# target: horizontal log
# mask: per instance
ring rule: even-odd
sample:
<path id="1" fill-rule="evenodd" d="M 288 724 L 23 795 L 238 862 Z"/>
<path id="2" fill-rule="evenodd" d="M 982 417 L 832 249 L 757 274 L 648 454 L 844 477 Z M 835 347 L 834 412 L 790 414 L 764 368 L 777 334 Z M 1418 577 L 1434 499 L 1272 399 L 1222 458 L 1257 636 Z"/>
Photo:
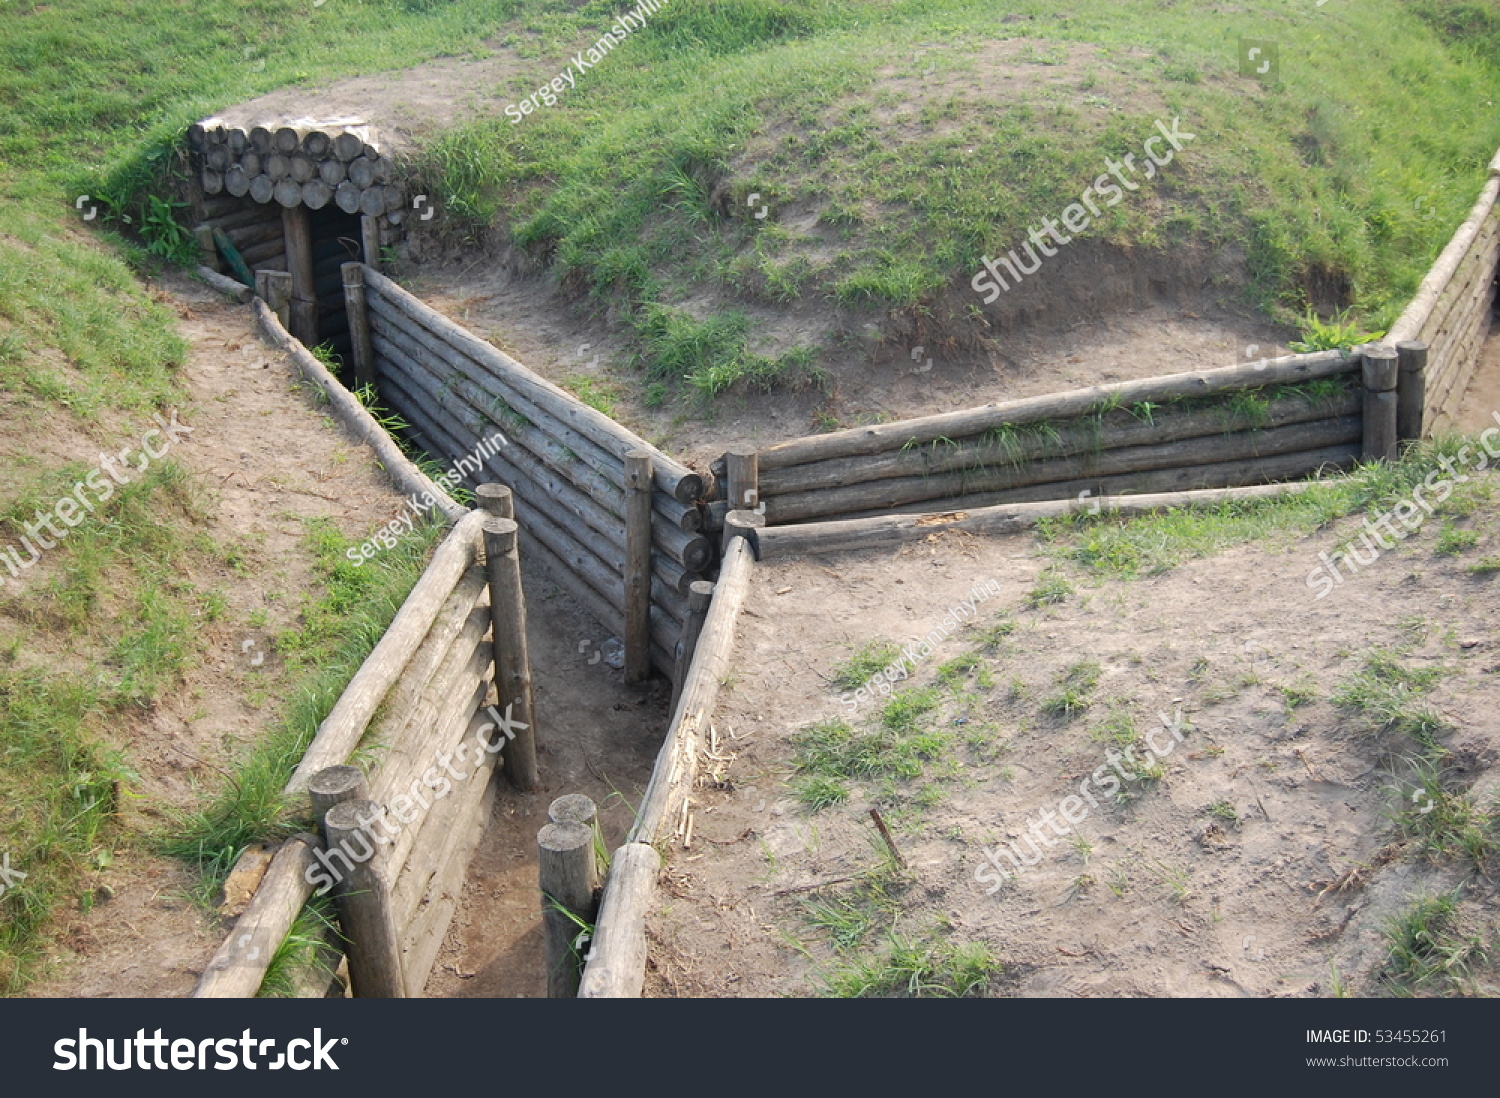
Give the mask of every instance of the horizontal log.
<path id="1" fill-rule="evenodd" d="M 890 547 L 926 538 L 939 531 L 952 530 L 995 536 L 1021 533 L 1035 526 L 1042 519 L 1089 511 L 1096 503 L 1104 514 L 1132 515 L 1195 506 L 1218 505 L 1226 501 L 1251 501 L 1300 492 L 1311 486 L 1312 482 L 1298 482 L 1126 496 L 1099 496 L 1084 502 L 1072 498 L 1039 502 L 1013 503 L 959 511 L 904 515 L 890 515 L 781 527 L 770 527 L 759 530 L 757 550 L 761 561 L 847 551 L 854 552 Z"/>
<path id="2" fill-rule="evenodd" d="M 612 485 L 589 474 L 574 462 L 555 459 L 541 440 L 512 422 L 487 412 L 465 399 L 451 380 L 443 382 L 416 357 L 417 348 L 403 340 L 401 334 L 378 316 L 372 317 L 372 341 L 378 354 L 410 377 L 412 383 L 430 399 L 446 407 L 455 418 L 471 424 L 478 417 L 500 428 L 507 438 L 540 459 L 542 467 L 533 469 L 530 475 L 548 490 L 562 505 L 587 522 L 603 536 L 616 540 L 623 549 L 624 520 L 615 509 L 623 505 L 618 481 Z M 687 532 L 674 525 L 660 510 L 653 510 L 653 541 L 660 551 L 687 571 L 702 571 L 712 560 L 712 545 L 700 534 Z M 685 506 L 657 494 L 665 505 L 678 509 Z"/>
<path id="3" fill-rule="evenodd" d="M 278 217 L 274 219 L 268 218 L 225 231 L 229 238 L 243 254 L 248 248 L 272 241 L 280 242 L 282 238 L 282 220 Z"/>
<path id="4" fill-rule="evenodd" d="M 678 702 L 627 842 L 651 845 L 670 839 L 664 821 L 676 817 L 672 809 L 685 797 L 694 780 L 701 737 L 713 715 L 721 685 L 728 676 L 739 614 L 749 589 L 754 557 L 746 539 L 738 538 L 730 543 Z"/>
<path id="5" fill-rule="evenodd" d="M 1475 301 L 1488 292 L 1494 281 L 1497 248 L 1500 244 L 1500 220 L 1491 218 L 1440 297 L 1423 329 L 1421 338 L 1438 353 L 1451 333 L 1466 327 L 1469 311 Z"/>
<path id="6" fill-rule="evenodd" d="M 703 478 L 603 414 L 586 405 L 483 340 L 433 310 L 386 277 L 370 269 L 366 285 L 424 327 L 495 373 L 507 386 L 623 461 L 626 452 L 643 448 L 652 454 L 657 486 L 683 503 L 693 503 L 703 492 Z"/>
<path id="7" fill-rule="evenodd" d="M 1225 462 L 1104 477 L 1089 477 L 1002 491 L 978 493 L 940 502 L 945 511 L 967 510 L 1009 503 L 1086 499 L 1091 501 L 1102 497 L 1245 486 L 1325 474 L 1348 469 L 1359 459 L 1362 448 L 1358 442 L 1314 451 L 1303 451 L 1236 462 Z M 873 511 L 843 515 L 838 518 L 865 518 L 896 514 L 930 514 L 934 505 L 929 502 Z"/>
<path id="8" fill-rule="evenodd" d="M 1335 446 L 1361 438 L 1363 417 L 1356 415 L 1302 423 L 1267 430 L 1186 439 L 1178 442 L 1130 447 L 1010 466 L 883 480 L 842 488 L 771 497 L 766 500 L 766 523 L 774 525 L 862 511 L 885 510 L 904 505 L 1039 485 L 1110 477 L 1118 475 L 1255 458 Z"/>
<path id="9" fill-rule="evenodd" d="M 214 289 L 227 295 L 240 304 L 247 303 L 254 294 L 254 289 L 205 266 L 198 266 L 197 276 Z"/>
<path id="10" fill-rule="evenodd" d="M 218 216 L 205 218 L 198 227 L 217 228 L 227 233 L 231 240 L 236 240 L 236 231 L 251 226 L 273 224 L 279 227 L 281 222 L 279 211 L 251 203 L 236 203 L 234 208 Z"/>
<path id="11" fill-rule="evenodd" d="M 234 929 L 209 961 L 189 997 L 196 998 L 253 998 L 259 989 L 275 953 L 284 940 L 313 890 L 306 873 L 316 865 L 314 854 L 318 846 L 315 836 L 300 834 L 290 838 L 278 849 L 244 912 L 237 918 Z"/>
<path id="12" fill-rule="evenodd" d="M 877 453 L 946 438 L 965 438 L 1004 426 L 1084 415 L 1102 408 L 1148 401 L 1164 404 L 1175 399 L 1278 384 L 1291 384 L 1354 372 L 1359 367 L 1356 359 L 1344 352 L 1334 351 L 1275 359 L 1258 369 L 1249 364 L 1202 372 L 1183 373 L 1016 400 L 892 423 L 844 430 L 781 443 L 761 450 L 758 455 L 760 474 L 810 462 Z"/>
<path id="13" fill-rule="evenodd" d="M 642 843 L 629 843 L 616 850 L 612 857 L 589 954 L 578 993 L 578 998 L 639 998 L 643 990 L 647 955 L 646 922 L 661 865 L 661 857 L 652 846 Z"/>
<path id="14" fill-rule="evenodd" d="M 392 801 L 404 795 L 413 802 L 408 812 L 421 806 L 419 794 L 425 787 L 421 776 L 439 765 L 440 755 L 458 749 L 464 731 L 484 700 L 494 674 L 493 647 L 488 640 L 469 654 L 469 659 L 449 682 L 449 695 L 435 700 L 431 719 L 425 722 L 427 751 L 422 771 L 410 776 L 405 784 L 393 787 Z M 426 886 L 422 866 L 430 861 L 433 851 L 443 849 L 451 823 L 444 797 L 410 824 L 403 827 L 390 848 L 388 865 L 391 880 L 395 883 L 393 897 L 398 926 L 407 926 Z M 481 759 L 471 745 L 456 769 L 466 770 Z M 410 860 L 415 860 L 414 873 L 403 874 Z"/>
<path id="15" fill-rule="evenodd" d="M 312 775 L 327 767 L 344 764 L 364 734 L 372 717 L 406 668 L 460 579 L 477 559 L 479 527 L 483 520 L 482 512 L 468 512 L 442 542 L 373 651 L 357 671 L 324 721 L 287 785 L 288 794 L 302 793 Z"/>
<path id="16" fill-rule="evenodd" d="M 608 601 L 579 577 L 539 539 L 522 526 L 520 533 L 523 561 L 533 561 L 544 569 L 550 579 L 604 629 L 617 637 L 622 637 L 624 630 L 624 614 L 610 605 Z M 653 639 L 652 650 L 652 662 L 654 667 L 669 679 L 673 673 L 674 661 L 668 650 Z M 653 626 L 660 611 L 653 607 Z"/>
<path id="17" fill-rule="evenodd" d="M 1229 405 L 1184 411 L 1158 407 L 1149 422 L 1121 409 L 1109 422 L 1095 422 L 1093 418 L 1054 425 L 1047 431 L 1002 440 L 984 436 L 975 439 L 951 440 L 877 454 L 794 466 L 761 475 L 759 483 L 762 498 L 900 477 L 929 476 L 947 472 L 1020 466 L 1033 461 L 1259 429 L 1276 428 L 1325 418 L 1360 414 L 1361 396 L 1352 388 L 1332 399 L 1314 401 L 1298 394 L 1270 401 L 1261 414 L 1252 414 Z"/>
<path id="18" fill-rule="evenodd" d="M 450 826 L 454 838 L 437 849 L 442 861 L 429 880 L 426 894 L 400 941 L 410 994 L 419 994 L 430 974 L 456 909 L 473 855 L 484 834 L 497 794 L 495 780 L 476 775 L 469 787 L 455 797 L 456 811 Z M 475 716 L 473 729 L 476 734 L 487 718 Z M 496 764 L 492 761 L 488 763 L 491 771 Z"/>
<path id="19" fill-rule="evenodd" d="M 242 250 L 241 255 L 248 266 L 254 268 L 268 259 L 285 255 L 286 251 L 285 240 L 278 235 L 258 244 L 253 245 Z"/>
<path id="20" fill-rule="evenodd" d="M 248 191 L 249 196 L 255 203 L 265 205 L 268 209 L 274 195 L 274 183 L 267 174 L 262 173 L 250 179 Z M 279 216 L 279 207 L 275 211 Z"/>
<path id="21" fill-rule="evenodd" d="M 405 354 L 407 360 L 423 368 L 503 431 L 612 512 L 621 514 L 623 462 L 507 387 L 479 363 L 444 343 L 375 295 L 368 296 L 372 329 Z M 702 519 L 697 507 L 682 503 L 660 490 L 653 497 L 653 509 L 671 525 L 689 534 L 701 529 Z M 684 551 L 679 539 L 666 544 L 675 557 L 682 557 Z M 505 415 L 503 409 L 508 408 L 515 415 Z"/>
<path id="22" fill-rule="evenodd" d="M 517 520 L 547 546 L 551 554 L 582 579 L 611 606 L 618 608 L 624 620 L 623 551 L 615 551 L 608 560 L 599 551 L 614 549 L 606 543 L 588 540 L 556 519 L 554 501 L 520 469 L 493 458 L 486 463 L 491 473 L 482 479 L 498 479 L 512 487 L 517 503 Z M 442 422 L 442 413 L 414 402 L 414 395 L 401 390 L 399 383 L 391 386 L 403 399 L 392 404 L 397 413 L 421 425 L 424 433 L 445 448 L 460 453 L 467 442 L 459 425 Z M 684 599 L 654 575 L 651 588 L 653 640 L 666 652 L 672 651 L 685 609 Z"/>

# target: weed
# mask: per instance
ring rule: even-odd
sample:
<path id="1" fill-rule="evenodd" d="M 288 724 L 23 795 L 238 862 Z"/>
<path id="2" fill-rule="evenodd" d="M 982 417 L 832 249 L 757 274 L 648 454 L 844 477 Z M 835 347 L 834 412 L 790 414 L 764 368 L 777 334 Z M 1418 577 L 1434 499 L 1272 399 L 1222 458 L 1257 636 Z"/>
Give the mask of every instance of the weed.
<path id="1" fill-rule="evenodd" d="M 1078 662 L 1065 669 L 1057 678 L 1057 691 L 1042 702 L 1042 710 L 1051 716 L 1069 719 L 1089 707 L 1101 673 L 1100 665 L 1096 661 L 1087 660 Z"/>

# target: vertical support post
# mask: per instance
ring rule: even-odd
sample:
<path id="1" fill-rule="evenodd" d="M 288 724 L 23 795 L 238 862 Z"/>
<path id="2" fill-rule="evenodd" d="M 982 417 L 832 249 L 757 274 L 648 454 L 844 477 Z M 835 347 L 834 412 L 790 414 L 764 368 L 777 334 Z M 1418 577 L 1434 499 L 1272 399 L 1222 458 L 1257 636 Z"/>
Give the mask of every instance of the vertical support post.
<path id="1" fill-rule="evenodd" d="M 376 271 L 381 271 L 381 254 L 379 222 L 378 217 L 366 214 L 361 216 L 361 235 L 362 249 L 365 263 Z"/>
<path id="2" fill-rule="evenodd" d="M 668 721 L 674 716 L 702 631 L 711 602 L 714 585 L 707 581 L 700 580 L 690 583 L 687 611 L 675 653 L 673 692 L 668 712 Z"/>
<path id="3" fill-rule="evenodd" d="M 486 482 L 477 486 L 475 490 L 476 502 L 480 509 L 495 517 L 514 520 L 513 494 L 510 488 L 502 483 Z"/>
<path id="4" fill-rule="evenodd" d="M 317 345 L 317 297 L 314 280 L 314 264 L 309 209 L 300 204 L 282 209 L 283 230 L 288 271 L 291 276 L 291 334 L 309 348 Z"/>
<path id="5" fill-rule="evenodd" d="M 406 998 L 405 978 L 390 892 L 379 863 L 382 842 L 374 835 L 384 809 L 370 800 L 345 800 L 330 809 L 324 819 L 330 863 L 336 850 L 350 866 L 335 889 L 335 901 L 347 950 L 353 995 L 362 998 Z"/>
<path id="6" fill-rule="evenodd" d="M 626 494 L 625 615 L 624 635 L 625 659 L 624 669 L 626 682 L 642 682 L 651 674 L 650 602 L 653 472 L 651 454 L 642 450 L 630 450 L 624 458 L 624 486 Z"/>
<path id="7" fill-rule="evenodd" d="M 592 924 L 595 918 L 594 897 L 598 881 L 592 828 L 576 822 L 548 823 L 538 833 L 539 877 L 543 908 L 547 993 L 549 998 L 576 998 L 581 977 L 581 958 L 573 943 L 583 931 L 576 920 Z"/>
<path id="8" fill-rule="evenodd" d="M 727 500 L 731 510 L 757 511 L 760 504 L 758 484 L 758 452 L 736 452 L 732 451 L 725 454 L 727 485 Z"/>
<path id="9" fill-rule="evenodd" d="M 578 823 L 590 827 L 594 825 L 597 814 L 597 807 L 590 797 L 583 794 L 567 794 L 554 800 L 549 807 L 549 823 Z"/>
<path id="10" fill-rule="evenodd" d="M 289 329 L 290 319 L 291 277 L 287 272 L 267 270 L 256 270 L 255 275 L 257 294 L 277 316 L 283 327 Z"/>
<path id="11" fill-rule="evenodd" d="M 368 786 L 363 772 L 357 767 L 346 765 L 338 765 L 322 769 L 310 779 L 308 789 L 313 811 L 320 833 L 327 845 L 327 834 L 324 824 L 327 813 L 338 804 L 353 800 L 363 801 L 368 799 Z"/>
<path id="12" fill-rule="evenodd" d="M 1415 442 L 1423 438 L 1426 403 L 1426 370 L 1429 348 L 1426 343 L 1418 341 L 1403 341 L 1396 345 L 1398 361 L 1397 408 L 1397 436 L 1399 442 Z"/>
<path id="13" fill-rule="evenodd" d="M 501 708 L 515 734 L 505 750 L 506 771 L 516 788 L 523 791 L 533 791 L 538 785 L 535 724 L 527 636 L 526 612 L 517 543 L 518 527 L 514 520 L 494 517 L 484 520 L 483 527 L 490 590 L 496 669 L 496 687 Z"/>
<path id="14" fill-rule="evenodd" d="M 749 510 L 730 510 L 725 517 L 721 548 L 721 552 L 727 554 L 733 539 L 741 537 L 745 538 L 757 559 L 759 545 L 757 531 L 766 525 L 764 515 Z"/>
<path id="15" fill-rule="evenodd" d="M 368 316 L 362 265 L 356 262 L 342 263 L 343 286 L 352 347 L 353 369 L 356 386 L 375 386 L 375 363 Z"/>
<path id="16" fill-rule="evenodd" d="M 1363 414 L 1363 459 L 1367 461 L 1391 461 L 1397 458 L 1397 406 L 1398 360 L 1396 350 L 1388 345 L 1369 345 L 1363 351 L 1362 372 L 1364 391 Z"/>
<path id="17" fill-rule="evenodd" d="M 200 248 L 200 262 L 212 270 L 222 273 L 224 264 L 219 255 L 211 227 L 207 225 L 199 225 L 193 231 L 195 240 Z"/>

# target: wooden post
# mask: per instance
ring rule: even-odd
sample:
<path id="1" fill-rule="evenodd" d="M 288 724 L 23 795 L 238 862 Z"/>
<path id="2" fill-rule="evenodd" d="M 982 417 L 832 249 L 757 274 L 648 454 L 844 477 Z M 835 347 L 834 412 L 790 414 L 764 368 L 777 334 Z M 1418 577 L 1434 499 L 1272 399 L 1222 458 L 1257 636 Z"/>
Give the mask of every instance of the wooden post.
<path id="1" fill-rule="evenodd" d="M 256 293 L 276 315 L 283 327 L 288 326 L 290 318 L 291 274 L 281 271 L 259 270 L 255 272 Z"/>
<path id="2" fill-rule="evenodd" d="M 496 685 L 502 712 L 512 722 L 506 733 L 514 729 L 515 735 L 505 750 L 506 769 L 512 783 L 522 791 L 534 790 L 538 784 L 532 684 L 528 650 L 526 614 L 517 543 L 518 527 L 513 519 L 486 518 L 483 527 L 490 589 L 496 668 Z"/>
<path id="3" fill-rule="evenodd" d="M 1397 436 L 1399 442 L 1415 442 L 1423 438 L 1426 401 L 1426 380 L 1425 373 L 1429 349 L 1427 344 L 1419 341 L 1402 341 L 1396 345 L 1398 357 L 1397 414 Z"/>
<path id="4" fill-rule="evenodd" d="M 625 663 L 625 681 L 641 682 L 651 674 L 650 602 L 653 471 L 651 453 L 632 449 L 626 453 L 624 460 L 624 485 L 626 493 L 626 536 L 624 629 Z"/>
<path id="5" fill-rule="evenodd" d="M 758 478 L 758 454 L 754 452 L 731 452 L 724 454 L 727 479 L 727 501 L 731 510 L 757 511 L 760 504 Z"/>
<path id="6" fill-rule="evenodd" d="M 765 516 L 749 510 L 732 510 L 726 513 L 722 538 L 721 551 L 726 554 L 733 539 L 744 537 L 750 548 L 758 553 L 758 530 L 766 525 Z"/>
<path id="7" fill-rule="evenodd" d="M 577 995 L 581 975 L 582 959 L 573 944 L 583 930 L 575 919 L 591 925 L 594 921 L 594 894 L 598 882 L 592 829 L 579 822 L 548 823 L 538 832 L 539 876 L 543 907 L 548 998 L 571 998 Z M 575 917 L 570 919 L 560 908 Z"/>
<path id="8" fill-rule="evenodd" d="M 375 384 L 375 363 L 366 302 L 362 265 L 356 262 L 341 264 L 346 311 L 352 347 L 353 369 L 356 386 L 369 386 L 373 388 Z"/>
<path id="9" fill-rule="evenodd" d="M 291 322 L 289 328 L 292 335 L 309 348 L 317 345 L 317 297 L 313 270 L 314 262 L 309 210 L 299 201 L 298 205 L 283 208 L 282 215 L 287 267 L 291 277 Z"/>
<path id="10" fill-rule="evenodd" d="M 320 770 L 309 782 L 308 790 L 315 820 L 326 845 L 327 833 L 323 823 L 327 814 L 335 805 L 352 800 L 364 801 L 369 799 L 368 786 L 363 772 L 357 767 L 346 765 L 337 765 Z"/>
<path id="11" fill-rule="evenodd" d="M 1363 460 L 1395 461 L 1397 455 L 1397 409 L 1398 358 L 1396 350 L 1388 345 L 1370 345 L 1364 349 L 1362 364 L 1364 392 Z"/>
<path id="12" fill-rule="evenodd" d="M 549 807 L 549 823 L 578 823 L 592 828 L 596 820 L 597 810 L 595 803 L 585 794 L 567 794 L 554 800 Z"/>
<path id="13" fill-rule="evenodd" d="M 207 225 L 199 225 L 193 230 L 194 236 L 200 250 L 200 262 L 216 272 L 223 273 L 223 262 L 219 256 L 217 246 L 214 239 L 212 226 Z"/>
<path id="14" fill-rule="evenodd" d="M 673 691 L 668 713 L 674 715 L 683 689 L 712 599 L 714 584 L 702 580 L 691 583 L 689 591 L 687 612 L 675 654 L 675 662 Z"/>
<path id="15" fill-rule="evenodd" d="M 475 490 L 475 499 L 480 509 L 495 517 L 514 520 L 513 495 L 510 487 L 496 482 L 487 482 L 477 486 Z"/>
<path id="16" fill-rule="evenodd" d="M 389 888 L 379 865 L 383 834 L 379 822 L 384 809 L 370 800 L 345 800 L 330 809 L 324 819 L 330 864 L 349 864 L 335 890 L 335 900 L 347 949 L 353 995 L 364 998 L 401 998 L 407 996 L 398 935 L 395 924 Z"/>
<path id="17" fill-rule="evenodd" d="M 378 217 L 366 214 L 361 216 L 361 236 L 363 256 L 366 265 L 378 272 L 381 268 L 381 257 L 380 234 Z"/>

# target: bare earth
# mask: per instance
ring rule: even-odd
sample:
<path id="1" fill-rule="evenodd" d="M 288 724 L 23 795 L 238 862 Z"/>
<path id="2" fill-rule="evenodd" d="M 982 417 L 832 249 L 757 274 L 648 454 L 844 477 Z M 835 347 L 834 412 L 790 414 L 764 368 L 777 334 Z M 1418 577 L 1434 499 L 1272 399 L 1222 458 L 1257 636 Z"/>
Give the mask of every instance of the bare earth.
<path id="1" fill-rule="evenodd" d="M 987 944 L 1004 965 L 988 993 L 1015 996 L 1329 996 L 1336 979 L 1356 994 L 1380 994 L 1373 977 L 1385 959 L 1380 928 L 1418 896 L 1466 884 L 1463 916 L 1472 927 L 1493 927 L 1500 906 L 1493 883 L 1460 865 L 1429 866 L 1394 843 L 1387 815 L 1403 807 L 1384 766 L 1401 745 L 1392 738 L 1355 733 L 1329 699 L 1336 682 L 1358 668 L 1370 649 L 1412 642 L 1411 666 L 1450 668 L 1433 701 L 1452 723 L 1453 778 L 1486 804 L 1499 788 L 1500 682 L 1492 625 L 1500 605 L 1495 580 L 1466 574 L 1463 559 L 1433 556 L 1434 529 L 1427 528 L 1319 603 L 1304 584 L 1320 550 L 1336 547 L 1344 524 L 1292 544 L 1239 547 L 1136 582 L 1086 580 L 1064 604 L 1031 611 L 1022 604 L 1046 560 L 1033 537 L 978 539 L 949 533 L 903 551 L 759 565 L 734 653 L 731 685 L 716 711 L 723 787 L 697 789 L 692 849 L 673 849 L 652 926 L 649 994 L 677 996 L 817 995 L 838 959 L 804 905 L 851 894 L 847 881 L 879 863 L 868 813 L 879 788 L 861 784 L 848 802 L 810 814 L 789 793 L 792 732 L 849 713 L 828 681 L 853 648 L 876 637 L 906 643 L 927 633 L 978 584 L 993 578 L 1004 593 L 979 605 L 978 629 L 1011 612 L 1021 626 L 986 663 L 995 684 L 985 690 L 970 676 L 939 712 L 955 763 L 917 795 L 917 784 L 900 783 L 903 808 L 886 807 L 913 878 L 899 893 L 896 932 Z M 1091 850 L 1055 838 L 1038 865 L 986 896 L 981 847 L 1017 837 L 1105 761 L 1106 745 L 1089 736 L 1113 712 L 1129 713 L 1142 732 L 1179 713 L 1193 728 L 1167 760 L 1166 777 L 1118 803 L 1102 800 L 1076 828 Z M 1072 720 L 1046 715 L 1039 706 L 1064 668 L 1086 658 L 1103 666 L 1094 705 Z M 943 662 L 978 647 L 972 632 L 947 639 L 912 679 L 925 687 Z M 1495 507 L 1473 518 L 1484 539 L 1468 559 L 1496 551 Z M 1289 713 L 1281 687 L 1308 689 L 1316 701 Z M 878 705 L 865 704 L 853 721 L 878 722 Z"/>

